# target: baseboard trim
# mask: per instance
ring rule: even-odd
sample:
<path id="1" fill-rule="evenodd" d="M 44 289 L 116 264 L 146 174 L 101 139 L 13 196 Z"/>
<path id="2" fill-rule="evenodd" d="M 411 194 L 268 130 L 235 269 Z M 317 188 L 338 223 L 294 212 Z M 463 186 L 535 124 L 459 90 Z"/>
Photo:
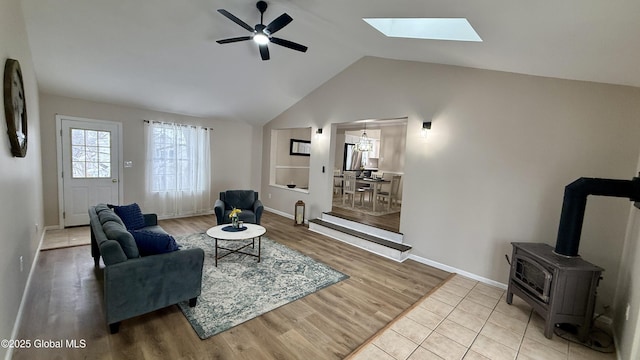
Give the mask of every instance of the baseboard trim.
<path id="1" fill-rule="evenodd" d="M 158 216 L 158 220 L 162 220 L 175 219 L 191 217 L 200 216 L 212 215 L 216 216 L 214 211 L 208 211 L 206 212 L 198 213 L 194 214 L 190 214 L 172 215 Z"/>
<path id="2" fill-rule="evenodd" d="M 466 271 L 450 266 L 431 260 L 413 254 L 409 255 L 409 259 L 434 267 L 447 272 L 454 273 L 467 277 L 480 282 L 506 290 L 508 285 L 506 284 L 486 278 Z"/>
<path id="3" fill-rule="evenodd" d="M 294 218 L 292 214 L 289 214 L 272 208 L 266 207 L 264 207 L 264 210 L 282 216 L 293 220 Z"/>
<path id="4" fill-rule="evenodd" d="M 19 307 L 14 324 L 11 334 L 10 339 L 17 339 L 19 328 L 21 322 L 25 304 L 30 287 L 35 267 L 39 258 L 40 251 L 43 243 L 45 233 L 49 226 L 46 226 L 41 234 L 38 246 L 29 272 Z M 13 348 L 10 347 L 5 355 L 5 360 L 11 360 L 13 353 Z"/>
<path id="5" fill-rule="evenodd" d="M 264 207 L 264 211 L 266 211 L 285 217 L 289 219 L 294 220 L 294 216 L 291 214 L 286 213 L 272 208 L 266 207 Z M 308 219 L 306 219 L 304 220 L 305 224 L 308 224 Z"/>

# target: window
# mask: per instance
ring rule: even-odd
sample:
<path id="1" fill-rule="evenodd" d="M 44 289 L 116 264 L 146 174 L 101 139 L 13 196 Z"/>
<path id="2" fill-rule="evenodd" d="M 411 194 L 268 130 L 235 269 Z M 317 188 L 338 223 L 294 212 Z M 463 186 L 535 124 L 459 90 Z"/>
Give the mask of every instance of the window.
<path id="1" fill-rule="evenodd" d="M 111 133 L 107 131 L 100 131 L 71 128 L 71 144 L 72 178 L 78 179 L 83 178 L 111 178 Z"/>
<path id="2" fill-rule="evenodd" d="M 147 155 L 146 182 L 147 186 L 147 203 L 149 207 L 160 214 L 167 215 L 193 214 L 205 211 L 209 207 L 210 187 L 210 143 L 209 129 L 197 126 L 155 122 L 145 122 L 146 129 Z"/>

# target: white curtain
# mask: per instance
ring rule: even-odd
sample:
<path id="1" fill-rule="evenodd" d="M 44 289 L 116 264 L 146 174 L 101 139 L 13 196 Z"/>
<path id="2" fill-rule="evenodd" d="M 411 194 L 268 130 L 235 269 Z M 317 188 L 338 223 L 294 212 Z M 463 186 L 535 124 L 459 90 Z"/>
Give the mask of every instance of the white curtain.
<path id="1" fill-rule="evenodd" d="M 169 217 L 210 213 L 212 208 L 211 197 L 210 130 L 199 126 L 184 125 L 150 121 L 145 121 L 146 161 L 146 189 L 144 211 L 156 213 L 160 217 Z"/>

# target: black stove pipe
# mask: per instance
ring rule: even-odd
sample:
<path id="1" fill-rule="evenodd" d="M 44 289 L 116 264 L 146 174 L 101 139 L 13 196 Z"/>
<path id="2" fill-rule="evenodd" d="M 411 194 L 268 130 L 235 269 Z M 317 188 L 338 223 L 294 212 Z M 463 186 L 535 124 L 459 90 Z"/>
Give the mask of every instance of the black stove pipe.
<path id="1" fill-rule="evenodd" d="M 633 201 L 640 201 L 640 178 L 635 177 L 631 180 L 623 180 L 592 178 L 583 178 L 578 179 L 565 187 L 564 197 L 555 250 L 555 253 L 569 257 L 577 257 L 586 205 L 588 195 L 592 195 L 628 198 Z"/>

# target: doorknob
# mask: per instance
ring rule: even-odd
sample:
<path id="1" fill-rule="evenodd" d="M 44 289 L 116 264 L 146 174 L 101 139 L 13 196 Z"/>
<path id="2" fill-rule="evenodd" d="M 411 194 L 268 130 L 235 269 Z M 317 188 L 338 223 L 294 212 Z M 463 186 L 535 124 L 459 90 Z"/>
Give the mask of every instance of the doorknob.
<path id="1" fill-rule="evenodd" d="M 117 183 L 118 181 L 118 179 L 112 179 L 112 183 Z"/>

